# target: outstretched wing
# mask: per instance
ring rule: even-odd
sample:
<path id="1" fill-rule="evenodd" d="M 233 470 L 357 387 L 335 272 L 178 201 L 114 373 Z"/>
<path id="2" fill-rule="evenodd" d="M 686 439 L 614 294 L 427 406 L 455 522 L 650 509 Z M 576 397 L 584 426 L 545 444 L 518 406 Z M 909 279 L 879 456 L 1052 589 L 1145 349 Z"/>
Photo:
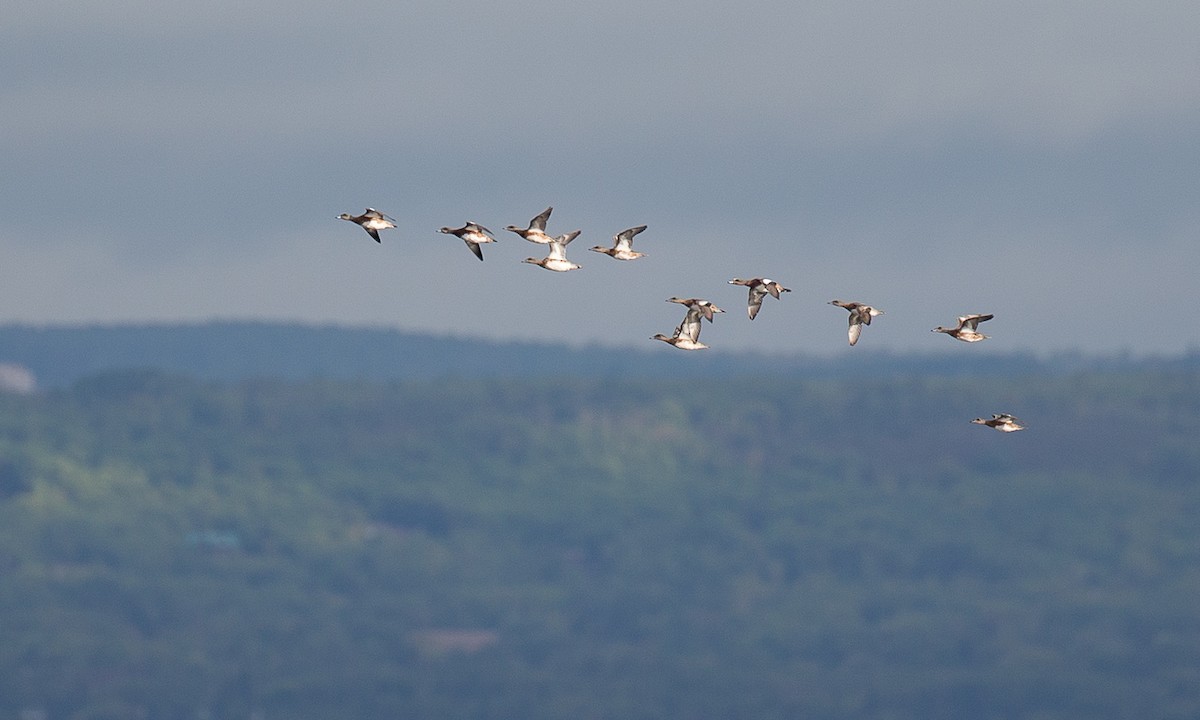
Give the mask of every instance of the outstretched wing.
<path id="1" fill-rule="evenodd" d="M 980 314 L 958 317 L 960 328 L 964 326 L 973 331 L 976 331 L 979 323 L 992 319 L 995 315 L 989 314 L 984 315 Z"/>
<path id="2" fill-rule="evenodd" d="M 754 320 L 756 316 L 761 308 L 763 300 L 766 294 L 761 285 L 755 285 L 750 287 L 748 299 L 748 314 L 750 320 Z"/>
<path id="3" fill-rule="evenodd" d="M 699 314 L 689 311 L 685 317 L 679 328 L 683 335 L 689 338 L 694 342 L 698 342 L 702 326 L 699 318 Z"/>
<path id="4" fill-rule="evenodd" d="M 553 207 L 549 207 L 537 216 L 532 219 L 530 223 L 530 229 L 535 229 L 545 231 L 547 222 L 552 212 Z"/>
<path id="5" fill-rule="evenodd" d="M 627 229 L 614 236 L 615 243 L 615 247 L 619 249 L 631 250 L 633 237 L 646 229 L 647 225 L 643 225 Z"/>
<path id="6" fill-rule="evenodd" d="M 853 346 L 857 343 L 861 334 L 862 324 L 861 320 L 856 313 L 851 313 L 849 322 L 848 335 L 850 345 Z"/>

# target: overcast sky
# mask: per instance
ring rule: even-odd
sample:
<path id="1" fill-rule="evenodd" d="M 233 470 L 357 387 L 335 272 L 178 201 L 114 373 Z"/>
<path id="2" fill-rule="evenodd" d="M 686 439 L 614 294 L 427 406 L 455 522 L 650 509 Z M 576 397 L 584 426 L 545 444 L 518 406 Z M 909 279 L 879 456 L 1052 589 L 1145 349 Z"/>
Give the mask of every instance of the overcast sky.
<path id="1" fill-rule="evenodd" d="M 45 323 L 258 319 L 383 326 L 452 334 L 648 347 L 650 334 L 672 331 L 683 313 L 665 297 L 705 296 L 729 310 L 701 336 L 710 346 L 821 354 L 891 350 L 1179 353 L 1200 343 L 1200 12 L 1193 1 L 967 2 L 604 2 L 196 2 L 14 0 L 0 23 L 0 322 Z M 519 261 L 545 251 L 501 228 L 522 224 L 551 204 L 550 233 L 584 230 L 568 253 L 583 269 L 558 275 Z M 886 310 L 854 349 L 846 347 L 844 310 L 824 304 L 832 298 L 865 301 Z M 967 346 L 928 331 L 967 312 L 992 312 L 987 344 Z M 747 320 L 744 290 L 725 281 L 766 274 L 794 290 Z M 649 224 L 634 246 L 648 257 L 623 263 L 586 250 L 625 227 Z M 369 206 L 398 219 L 381 246 L 335 215 Z M 470 219 L 496 231 L 482 264 L 455 238 L 435 231 Z"/>

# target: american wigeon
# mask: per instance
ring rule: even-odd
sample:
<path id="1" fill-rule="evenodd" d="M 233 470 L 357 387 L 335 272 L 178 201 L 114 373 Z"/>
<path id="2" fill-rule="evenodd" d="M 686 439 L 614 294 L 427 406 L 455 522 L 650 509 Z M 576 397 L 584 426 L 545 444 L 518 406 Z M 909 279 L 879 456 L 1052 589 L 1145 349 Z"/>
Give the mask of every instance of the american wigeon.
<path id="1" fill-rule="evenodd" d="M 709 348 L 706 344 L 700 342 L 699 337 L 702 324 L 700 320 L 702 313 L 701 305 L 689 306 L 682 322 L 676 328 L 672 336 L 667 336 L 660 333 L 653 336 L 649 339 L 660 340 L 681 350 L 696 350 Z M 667 301 L 676 302 L 678 298 L 672 298 Z"/>
<path id="2" fill-rule="evenodd" d="M 613 237 L 613 247 L 595 246 L 589 250 L 606 254 L 617 260 L 633 260 L 644 256 L 645 254 L 632 249 L 633 237 L 647 229 L 646 225 L 625 229 Z"/>
<path id="3" fill-rule="evenodd" d="M 747 307 L 749 319 L 753 321 L 760 309 L 765 296 L 769 294 L 778 300 L 783 292 L 792 292 L 789 288 L 784 287 L 776 281 L 766 278 L 755 278 L 749 279 L 735 278 L 727 282 L 731 284 L 744 286 L 749 288 L 748 303 Z"/>
<path id="4" fill-rule="evenodd" d="M 978 418 L 972 419 L 971 423 L 984 425 L 1006 433 L 1024 430 L 1025 428 L 1016 417 L 1006 413 L 993 414 L 991 419 Z"/>
<path id="5" fill-rule="evenodd" d="M 522 228 L 512 225 L 507 226 L 505 229 L 519 235 L 528 241 L 543 244 L 550 244 L 556 239 L 551 236 L 547 235 L 545 231 L 547 222 L 554 208 L 548 207 L 541 213 L 532 219 L 527 228 Z"/>
<path id="6" fill-rule="evenodd" d="M 549 244 L 549 252 L 547 257 L 540 259 L 529 257 L 521 262 L 537 265 L 545 269 L 557 272 L 564 272 L 581 268 L 581 266 L 570 261 L 566 257 L 566 246 L 580 234 L 580 229 L 555 238 Z"/>
<path id="7" fill-rule="evenodd" d="M 973 314 L 958 317 L 956 326 L 950 328 L 939 326 L 932 329 L 933 332 L 944 333 L 958 340 L 971 343 L 981 341 L 990 337 L 978 332 L 978 324 L 993 318 L 994 314 Z"/>
<path id="8" fill-rule="evenodd" d="M 850 313 L 848 335 L 850 345 L 854 346 L 859 339 L 863 325 L 870 325 L 873 317 L 884 314 L 883 311 L 865 304 L 857 302 L 846 302 L 839 300 L 831 300 L 829 304 L 847 309 Z"/>
<path id="9" fill-rule="evenodd" d="M 378 243 L 382 243 L 378 230 L 396 228 L 395 221 L 386 215 L 372 208 L 367 208 L 362 215 L 354 216 L 344 212 L 336 218 L 357 223 Z"/>
<path id="10" fill-rule="evenodd" d="M 452 234 L 462 239 L 469 249 L 482 261 L 483 255 L 480 245 L 495 242 L 490 230 L 476 223 L 469 221 L 462 227 L 458 228 L 441 227 L 438 232 L 446 234 Z"/>
<path id="11" fill-rule="evenodd" d="M 671 297 L 666 301 L 680 304 L 688 307 L 689 311 L 694 311 L 704 316 L 708 321 L 712 322 L 715 313 L 724 313 L 725 311 L 709 301 L 705 299 Z"/>

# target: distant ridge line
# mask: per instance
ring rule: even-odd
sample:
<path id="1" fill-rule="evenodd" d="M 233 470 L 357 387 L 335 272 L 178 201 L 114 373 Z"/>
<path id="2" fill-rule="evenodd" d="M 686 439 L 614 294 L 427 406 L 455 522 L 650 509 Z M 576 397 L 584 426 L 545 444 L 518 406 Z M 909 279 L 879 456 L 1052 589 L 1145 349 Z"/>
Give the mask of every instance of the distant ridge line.
<path id="1" fill-rule="evenodd" d="M 453 378 L 600 377 L 726 377 L 752 375 L 843 377 L 869 372 L 873 376 L 945 376 L 950 375 L 1059 373 L 1085 369 L 1200 368 L 1200 350 L 1175 358 L 1091 357 L 1065 354 L 1042 359 L 1028 353 L 982 354 L 969 358 L 947 353 L 896 354 L 886 352 L 836 358 L 799 355 L 715 352 L 699 357 L 657 352 L 655 348 L 585 347 L 526 340 L 505 341 L 443 335 L 374 326 L 353 326 L 291 322 L 214 320 L 201 322 L 46 325 L 0 324 L 0 362 L 29 369 L 41 388 L 65 386 L 87 375 L 122 369 L 154 369 L 214 380 L 330 378 L 385 381 Z"/>

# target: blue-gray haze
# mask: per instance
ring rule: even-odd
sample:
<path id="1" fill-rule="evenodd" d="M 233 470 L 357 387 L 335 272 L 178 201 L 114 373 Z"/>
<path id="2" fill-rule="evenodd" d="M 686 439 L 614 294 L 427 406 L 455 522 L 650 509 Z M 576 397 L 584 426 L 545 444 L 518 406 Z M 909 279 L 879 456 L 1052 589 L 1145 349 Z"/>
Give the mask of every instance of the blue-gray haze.
<path id="1" fill-rule="evenodd" d="M 458 335 L 646 347 L 654 332 L 670 332 L 681 316 L 668 295 L 709 297 L 731 311 L 703 331 L 710 346 L 804 353 L 871 352 L 872 348 L 945 352 L 1056 351 L 1177 353 L 1200 344 L 1200 324 L 1190 312 L 1197 290 L 1200 166 L 1200 18 L 1192 2 L 774 2 L 669 4 L 521 2 L 192 2 L 18 0 L 0 22 L 0 204 L 0 322 L 66 323 L 234 318 L 365 324 Z M 500 228 L 523 223 L 552 204 L 551 233 L 584 229 L 569 253 L 584 269 L 556 275 L 518 261 L 541 250 Z M 994 312 L 987 346 L 963 346 L 928 330 L 967 312 Z M 795 290 L 747 321 L 744 290 L 725 281 L 757 274 L 776 278 Z M 834 297 L 868 302 L 887 310 L 852 352 L 845 344 L 845 311 L 823 304 Z M 635 245 L 649 256 L 624 264 L 586 250 L 627 226 L 649 224 Z M 498 232 L 480 264 L 457 239 L 435 231 L 470 219 Z M 399 220 L 380 246 L 336 214 L 377 207 Z"/>

